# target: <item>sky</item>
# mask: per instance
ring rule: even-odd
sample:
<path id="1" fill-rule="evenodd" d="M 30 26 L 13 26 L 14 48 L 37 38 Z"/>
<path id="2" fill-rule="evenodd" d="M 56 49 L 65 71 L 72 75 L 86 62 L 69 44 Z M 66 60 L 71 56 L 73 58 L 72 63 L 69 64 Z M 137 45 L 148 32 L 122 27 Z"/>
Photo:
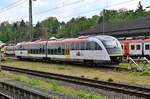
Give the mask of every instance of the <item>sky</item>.
<path id="1" fill-rule="evenodd" d="M 105 9 L 116 9 L 116 10 L 124 8 L 127 9 L 135 10 L 139 1 L 139 0 L 32 0 L 33 10 L 33 24 L 35 24 L 39 21 L 41 21 L 47 18 L 52 16 L 57 18 L 60 21 L 65 21 L 65 22 L 69 21 L 72 17 L 79 17 L 84 16 L 88 18 L 93 16 L 94 15 L 99 15 L 102 10 Z M 9 21 L 11 23 L 22 20 L 28 21 L 29 20 L 28 16 L 29 16 L 28 12 L 29 6 L 29 0 L 0 0 L 0 23 L 5 21 Z M 146 7 L 146 6 L 150 6 L 150 0 L 140 0 L 141 1 L 143 6 Z M 150 8 L 149 9 L 150 11 Z"/>

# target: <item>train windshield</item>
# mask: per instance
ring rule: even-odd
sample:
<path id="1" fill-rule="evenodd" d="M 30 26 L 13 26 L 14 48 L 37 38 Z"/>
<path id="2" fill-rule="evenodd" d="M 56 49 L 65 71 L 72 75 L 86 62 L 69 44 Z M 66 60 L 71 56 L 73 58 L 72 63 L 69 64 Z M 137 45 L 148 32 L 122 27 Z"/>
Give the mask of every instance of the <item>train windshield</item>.
<path id="1" fill-rule="evenodd" d="M 106 48 L 117 48 L 118 46 L 118 42 L 117 44 L 116 40 L 104 40 L 103 43 L 104 44 Z"/>
<path id="2" fill-rule="evenodd" d="M 122 54 L 122 50 L 121 45 L 117 39 L 113 37 L 109 36 L 97 36 L 97 37 L 103 44 L 110 55 L 117 54 Z"/>
<path id="3" fill-rule="evenodd" d="M 121 46 L 117 40 L 104 40 L 102 41 L 107 50 L 109 54 L 122 54 Z"/>

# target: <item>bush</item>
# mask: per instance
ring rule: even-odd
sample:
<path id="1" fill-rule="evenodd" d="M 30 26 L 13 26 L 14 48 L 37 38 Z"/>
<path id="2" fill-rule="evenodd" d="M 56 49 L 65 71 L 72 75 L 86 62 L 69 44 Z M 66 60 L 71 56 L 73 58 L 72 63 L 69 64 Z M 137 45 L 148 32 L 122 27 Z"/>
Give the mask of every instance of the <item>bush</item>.
<path id="1" fill-rule="evenodd" d="M 150 71 L 144 71 L 139 75 L 144 76 L 148 75 L 149 76 L 150 75 Z"/>
<path id="2" fill-rule="evenodd" d="M 108 79 L 109 82 L 113 82 L 114 80 L 111 78 Z"/>
<path id="3" fill-rule="evenodd" d="M 94 80 L 98 80 L 99 78 L 98 77 L 94 77 Z"/>

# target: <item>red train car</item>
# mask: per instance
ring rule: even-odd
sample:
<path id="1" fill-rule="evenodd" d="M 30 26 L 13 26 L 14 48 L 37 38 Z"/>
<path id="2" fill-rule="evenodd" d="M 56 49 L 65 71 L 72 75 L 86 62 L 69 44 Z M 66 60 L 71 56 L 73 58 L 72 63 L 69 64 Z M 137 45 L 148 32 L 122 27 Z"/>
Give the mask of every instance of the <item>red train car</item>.
<path id="1" fill-rule="evenodd" d="M 150 39 L 144 39 L 146 40 L 139 39 L 141 40 L 122 40 L 120 41 L 122 46 L 123 52 L 124 55 L 127 56 L 145 56 L 149 58 L 150 56 Z"/>

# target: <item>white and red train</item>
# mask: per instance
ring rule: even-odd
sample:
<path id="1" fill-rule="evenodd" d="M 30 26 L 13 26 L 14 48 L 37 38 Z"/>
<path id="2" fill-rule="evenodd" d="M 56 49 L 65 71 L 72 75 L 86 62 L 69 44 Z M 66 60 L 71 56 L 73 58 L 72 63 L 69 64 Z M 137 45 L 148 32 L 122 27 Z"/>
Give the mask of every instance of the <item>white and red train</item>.
<path id="1" fill-rule="evenodd" d="M 6 45 L 3 47 L 4 53 L 5 54 L 9 56 L 14 56 L 15 54 L 15 45 L 13 44 L 14 45 L 10 44 L 8 45 Z"/>
<path id="2" fill-rule="evenodd" d="M 141 56 L 148 57 L 146 58 L 150 59 L 150 39 L 141 40 L 143 39 L 135 40 L 122 40 L 120 41 L 122 48 L 122 53 L 120 52 L 121 50 L 119 46 L 121 45 L 118 43 L 118 42 L 114 37 L 108 36 L 95 36 L 93 37 L 83 37 L 79 38 L 69 39 L 60 40 L 60 39 L 40 41 L 30 42 L 26 42 L 18 43 L 16 46 L 12 45 L 8 45 L 4 47 L 5 49 L 5 54 L 10 55 L 15 55 L 20 58 L 36 58 L 43 59 L 41 58 L 52 60 L 74 61 L 80 61 L 87 62 L 85 61 L 98 62 L 106 62 L 114 60 L 118 60 L 123 52 L 124 56 L 135 56 L 133 57 Z M 112 48 L 116 46 L 118 47 L 116 48 Z M 118 44 L 119 44 L 119 45 L 115 45 Z"/>
<path id="3" fill-rule="evenodd" d="M 119 63 L 123 54 L 122 55 L 122 50 L 120 42 L 115 38 L 111 36 L 94 36 L 90 37 L 84 37 L 68 39 L 59 39 L 43 41 L 25 42 L 18 43 L 16 46 L 15 56 L 19 58 L 41 59 L 42 59 L 50 61 L 65 61 L 76 62 L 91 63 L 95 64 L 98 63 Z"/>
<path id="4" fill-rule="evenodd" d="M 126 56 L 133 56 L 134 57 L 139 56 L 143 56 L 148 58 L 149 60 L 150 58 L 150 39 L 146 39 L 144 40 L 141 39 L 137 40 L 124 40 L 120 41 L 121 43 L 122 48 L 123 50 L 123 54 Z"/>

